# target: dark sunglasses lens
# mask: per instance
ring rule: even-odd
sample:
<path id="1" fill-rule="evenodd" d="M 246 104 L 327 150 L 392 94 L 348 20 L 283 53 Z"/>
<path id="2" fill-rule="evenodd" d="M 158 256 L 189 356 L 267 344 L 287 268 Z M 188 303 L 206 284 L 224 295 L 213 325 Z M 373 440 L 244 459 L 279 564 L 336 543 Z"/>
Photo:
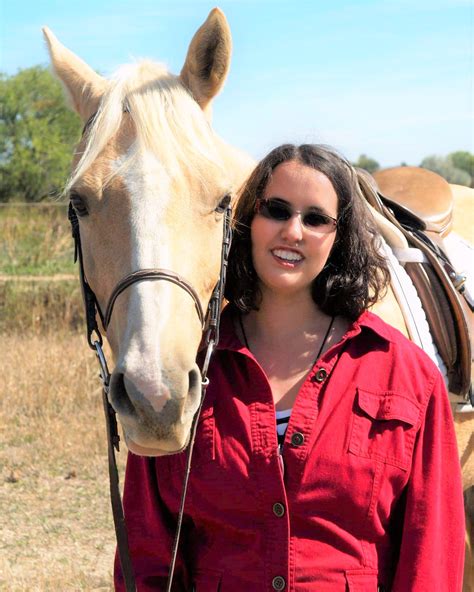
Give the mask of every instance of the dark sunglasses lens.
<path id="1" fill-rule="evenodd" d="M 331 219 L 324 215 L 314 212 L 310 212 L 305 215 L 303 219 L 304 225 L 314 228 L 323 227 L 331 224 Z"/>
<path id="2" fill-rule="evenodd" d="M 288 206 L 278 201 L 274 200 L 268 200 L 262 201 L 261 208 L 261 213 L 267 217 L 276 220 L 280 221 L 284 221 L 288 220 L 291 216 L 291 212 Z"/>

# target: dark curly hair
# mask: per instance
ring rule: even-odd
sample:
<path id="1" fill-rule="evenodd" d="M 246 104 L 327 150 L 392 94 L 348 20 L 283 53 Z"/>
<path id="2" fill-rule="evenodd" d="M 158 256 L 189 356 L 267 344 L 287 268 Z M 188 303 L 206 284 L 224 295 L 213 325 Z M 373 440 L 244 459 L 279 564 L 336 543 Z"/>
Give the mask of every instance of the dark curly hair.
<path id="1" fill-rule="evenodd" d="M 250 227 L 255 213 L 256 201 L 261 198 L 275 168 L 285 161 L 295 161 L 319 171 L 330 179 L 338 198 L 338 218 L 336 239 L 326 265 L 312 282 L 312 297 L 319 309 L 330 316 L 340 315 L 353 320 L 377 301 L 386 287 L 390 277 L 385 258 L 379 253 L 379 237 L 372 217 L 366 205 L 356 171 L 347 160 L 327 146 L 306 144 L 299 146 L 285 144 L 272 150 L 257 166 L 241 190 L 234 221 L 235 229 L 229 259 L 225 297 L 244 313 L 258 309 L 261 298 L 258 278 L 253 265 Z"/>

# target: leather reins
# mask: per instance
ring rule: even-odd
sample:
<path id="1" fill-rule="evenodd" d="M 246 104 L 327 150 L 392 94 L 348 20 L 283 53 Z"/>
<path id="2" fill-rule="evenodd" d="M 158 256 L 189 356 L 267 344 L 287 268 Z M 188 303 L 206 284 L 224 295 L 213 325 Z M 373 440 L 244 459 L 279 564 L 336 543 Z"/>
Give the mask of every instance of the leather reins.
<path id="1" fill-rule="evenodd" d="M 131 285 L 146 280 L 157 281 L 161 280 L 173 283 L 187 292 L 193 299 L 203 332 L 203 340 L 207 348 L 201 372 L 201 397 L 199 407 L 193 419 L 189 444 L 187 450 L 186 466 L 175 535 L 170 562 L 166 592 L 170 592 L 172 584 L 179 543 L 197 425 L 209 381 L 207 373 L 211 357 L 219 338 L 220 315 L 225 284 L 228 259 L 232 237 L 232 227 L 231 222 L 232 210 L 230 204 L 226 209 L 224 215 L 220 273 L 218 281 L 214 289 L 205 316 L 199 297 L 191 284 L 175 272 L 164 269 L 143 269 L 130 273 L 119 281 L 112 292 L 107 305 L 105 315 L 103 315 L 95 294 L 89 284 L 85 276 L 78 218 L 70 201 L 69 206 L 68 217 L 71 224 L 75 247 L 74 262 L 79 261 L 80 280 L 85 309 L 87 330 L 87 339 L 89 347 L 95 351 L 100 367 L 100 378 L 103 386 L 102 395 L 107 434 L 109 478 L 111 501 L 118 550 L 122 571 L 127 592 L 136 592 L 136 585 L 130 555 L 122 501 L 120 493 L 118 472 L 115 452 L 119 450 L 120 439 L 115 411 L 109 402 L 110 374 L 102 347 L 103 339 L 96 320 L 97 313 L 106 332 L 117 297 Z"/>

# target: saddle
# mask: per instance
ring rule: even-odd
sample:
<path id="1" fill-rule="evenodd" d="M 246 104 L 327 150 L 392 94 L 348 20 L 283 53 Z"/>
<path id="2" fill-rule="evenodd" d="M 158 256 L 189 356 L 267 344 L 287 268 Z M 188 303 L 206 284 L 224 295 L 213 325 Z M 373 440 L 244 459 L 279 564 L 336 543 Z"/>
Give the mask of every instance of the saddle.
<path id="1" fill-rule="evenodd" d="M 452 228 L 453 198 L 450 186 L 444 179 L 435 173 L 414 167 L 399 167 L 378 172 L 373 175 L 377 185 L 376 190 L 364 192 L 366 198 L 377 214 L 378 224 L 382 216 L 381 232 L 392 247 L 395 255 L 415 286 L 427 319 L 433 340 L 447 369 L 448 387 L 451 394 L 459 395 L 465 400 L 470 398 L 472 403 L 470 317 L 472 318 L 473 303 L 465 287 L 466 276 L 456 271 L 448 258 L 442 241 Z"/>
<path id="2" fill-rule="evenodd" d="M 454 202 L 452 192 L 449 183 L 439 175 L 430 171 L 416 167 L 396 167 L 374 173 L 374 177 L 381 193 L 393 202 L 395 208 L 399 205 L 400 211 L 396 217 L 404 211 L 413 223 L 423 225 L 423 230 L 436 236 L 432 238 L 446 237 L 452 229 L 453 207 Z"/>

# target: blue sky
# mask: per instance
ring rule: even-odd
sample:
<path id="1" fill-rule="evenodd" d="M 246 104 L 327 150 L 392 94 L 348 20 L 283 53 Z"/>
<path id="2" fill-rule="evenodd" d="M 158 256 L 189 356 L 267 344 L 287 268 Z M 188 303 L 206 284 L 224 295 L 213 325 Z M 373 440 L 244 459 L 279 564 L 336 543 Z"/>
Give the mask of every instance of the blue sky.
<path id="1" fill-rule="evenodd" d="M 222 0 L 218 5 L 226 14 L 232 31 L 234 48 L 231 70 L 224 90 L 214 104 L 214 126 L 222 137 L 258 158 L 281 142 L 321 142 L 333 145 L 352 160 L 362 153 L 375 157 L 384 167 L 404 162 L 417 165 L 425 155 L 435 154 L 444 155 L 458 149 L 474 151 L 473 102 L 473 7 L 471 0 L 293 0 Z M 148 57 L 167 64 L 172 72 L 179 72 L 191 37 L 215 4 L 206 0 L 83 0 L 79 2 L 44 0 L 0 0 L 0 70 L 12 75 L 20 68 L 47 63 L 48 58 L 40 32 L 41 25 L 48 25 L 63 43 L 104 74 L 110 74 L 121 64 L 140 57 Z"/>

